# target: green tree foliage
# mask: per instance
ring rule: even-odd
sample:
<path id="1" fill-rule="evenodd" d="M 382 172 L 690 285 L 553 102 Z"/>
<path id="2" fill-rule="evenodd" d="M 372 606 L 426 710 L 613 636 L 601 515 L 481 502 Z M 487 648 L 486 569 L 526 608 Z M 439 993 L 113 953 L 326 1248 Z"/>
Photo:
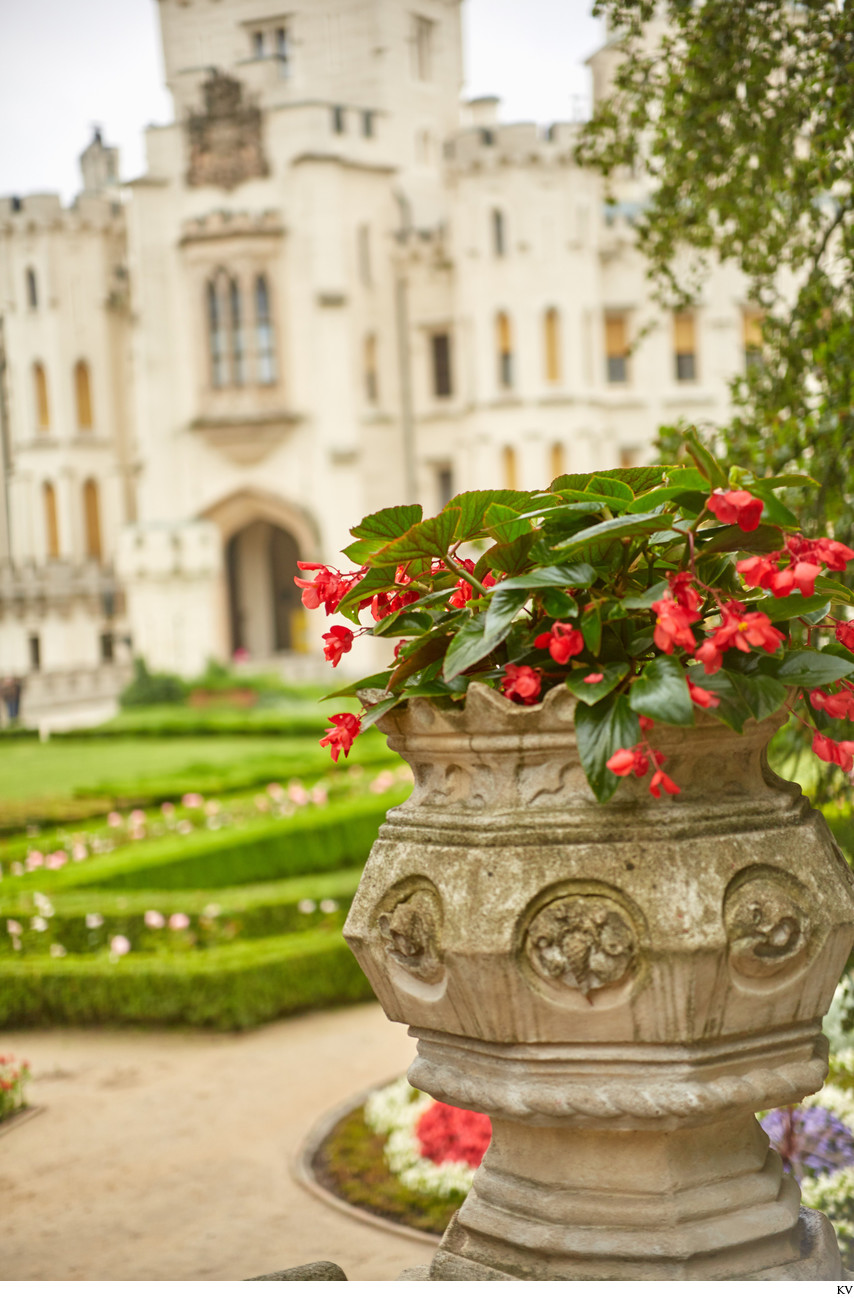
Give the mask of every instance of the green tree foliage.
<path id="1" fill-rule="evenodd" d="M 631 167 L 647 174 L 650 193 L 635 227 L 662 305 L 678 308 L 691 302 L 714 260 L 735 263 L 747 277 L 749 299 L 762 314 L 762 349 L 733 384 L 734 418 L 718 435 L 726 456 L 763 474 L 806 469 L 818 483 L 798 503 L 810 531 L 827 532 L 849 543 L 854 535 L 854 224 L 854 5 L 836 0 L 597 0 L 595 12 L 606 17 L 623 53 L 610 97 L 599 105 L 579 144 L 578 161 L 599 168 L 613 186 Z"/>

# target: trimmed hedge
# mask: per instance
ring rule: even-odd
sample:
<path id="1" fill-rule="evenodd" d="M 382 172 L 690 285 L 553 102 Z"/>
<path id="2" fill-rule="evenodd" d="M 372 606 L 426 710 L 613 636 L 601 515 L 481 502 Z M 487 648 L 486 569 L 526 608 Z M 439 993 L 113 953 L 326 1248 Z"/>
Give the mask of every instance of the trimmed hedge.
<path id="1" fill-rule="evenodd" d="M 0 1025 L 9 1028 L 26 1028 L 65 1024 L 180 1024 L 225 1030 L 245 1029 L 296 1011 L 366 1000 L 372 996 L 370 986 L 339 933 L 311 933 L 264 939 L 181 955 L 159 956 L 130 954 L 112 964 L 107 957 L 34 958 L 25 962 L 0 959 Z"/>
<path id="2" fill-rule="evenodd" d="M 5 876 L 0 882 L 0 896 L 38 890 L 54 896 L 60 892 L 101 887 L 112 889 L 213 889 L 324 872 L 365 861 L 387 811 L 401 800 L 400 789 L 387 794 L 344 800 L 339 804 L 304 809 L 291 819 L 266 820 L 246 827 L 229 827 L 216 831 L 197 831 L 183 840 L 151 841 L 124 847 L 104 856 L 64 867 L 61 872 L 40 869 L 22 876 Z"/>
<path id="3" fill-rule="evenodd" d="M 361 865 L 348 870 L 218 891 L 213 895 L 219 914 L 204 914 L 212 900 L 211 892 L 136 892 L 119 895 L 115 892 L 87 892 L 56 894 L 50 899 L 55 913 L 47 919 L 47 928 L 40 932 L 31 929 L 29 920 L 39 914 L 29 895 L 21 895 L 19 906 L 8 902 L 3 909 L 4 920 L 14 919 L 24 926 L 23 949 L 15 959 L 20 963 L 48 953 L 51 945 L 59 943 L 69 953 L 90 954 L 108 948 L 111 937 L 120 934 L 128 938 L 135 954 L 187 949 L 196 944 L 201 949 L 245 940 L 306 931 L 339 929 L 361 878 Z M 154 930 L 144 924 L 145 911 L 156 911 L 165 917 L 178 912 L 190 917 L 191 928 L 187 931 Z M 337 902 L 338 911 L 299 910 L 299 902 Z M 12 939 L 6 928 L 0 926 L 0 958 L 13 955 Z M 89 928 L 86 916 L 99 915 L 103 923 Z"/>

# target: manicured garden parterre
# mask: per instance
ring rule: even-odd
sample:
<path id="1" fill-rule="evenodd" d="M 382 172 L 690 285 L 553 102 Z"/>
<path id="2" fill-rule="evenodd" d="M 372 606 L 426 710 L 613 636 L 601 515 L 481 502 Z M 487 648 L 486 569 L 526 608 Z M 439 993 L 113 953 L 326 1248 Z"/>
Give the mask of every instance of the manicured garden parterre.
<path id="1" fill-rule="evenodd" d="M 103 1023 L 187 1024 L 226 1029 L 243 1028 L 298 1010 L 368 998 L 371 990 L 341 936 L 342 923 L 385 810 L 407 795 L 407 772 L 394 763 L 380 734 L 369 735 L 361 766 L 339 771 L 317 745 L 322 710 L 304 699 L 270 708 L 194 708 L 181 704 L 126 710 L 105 728 L 40 740 L 11 731 L 0 734 L 0 867 L 0 1026 Z"/>

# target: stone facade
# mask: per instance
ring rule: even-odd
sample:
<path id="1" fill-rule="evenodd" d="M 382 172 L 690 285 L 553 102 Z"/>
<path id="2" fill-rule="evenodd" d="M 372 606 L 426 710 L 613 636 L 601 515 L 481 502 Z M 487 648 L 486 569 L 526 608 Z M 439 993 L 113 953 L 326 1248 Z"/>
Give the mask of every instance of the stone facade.
<path id="1" fill-rule="evenodd" d="M 175 122 L 147 131 L 147 172 L 119 191 L 116 155 L 98 137 L 84 154 L 85 191 L 67 211 L 53 195 L 0 200 L 0 394 L 4 447 L 0 501 L 0 673 L 89 671 L 134 649 L 156 667 L 192 672 L 243 647 L 256 660 L 314 667 L 292 578 L 297 558 L 334 560 L 352 521 L 391 502 L 417 498 L 432 513 L 454 492 L 478 486 L 544 486 L 556 473 L 643 462 L 660 423 L 719 419 L 727 411 L 728 379 L 743 366 L 743 287 L 734 272 L 718 271 L 691 320 L 677 322 L 653 310 L 630 226 L 643 192 L 639 180 L 621 180 L 618 208 L 605 213 L 601 181 L 572 162 L 576 125 L 498 125 L 495 100 L 459 106 L 462 71 L 459 0 L 294 0 L 285 18 L 275 0 L 161 0 L 159 11 Z M 112 597 L 71 597 L 87 564 Z M 607 80 L 612 48 L 594 58 L 597 85 Z M 651 316 L 654 325 L 631 356 L 625 349 Z"/>

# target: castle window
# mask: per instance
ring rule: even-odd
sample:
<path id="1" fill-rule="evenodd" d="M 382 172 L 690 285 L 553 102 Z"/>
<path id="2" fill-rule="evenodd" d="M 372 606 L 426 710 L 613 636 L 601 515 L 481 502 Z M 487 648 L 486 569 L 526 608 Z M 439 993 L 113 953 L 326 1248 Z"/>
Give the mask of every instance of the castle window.
<path id="1" fill-rule="evenodd" d="M 441 398 L 451 396 L 453 392 L 451 362 L 451 346 L 450 337 L 447 332 L 432 334 L 431 344 L 433 391 L 434 396 Z"/>
<path id="2" fill-rule="evenodd" d="M 275 357 L 275 347 L 268 286 L 265 275 L 258 275 L 255 284 L 255 313 L 257 378 L 259 383 L 266 385 L 275 383 L 276 376 Z"/>
<path id="3" fill-rule="evenodd" d="M 27 303 L 30 309 L 36 309 L 38 305 L 38 296 L 37 281 L 35 271 L 31 268 L 27 268 L 25 276 L 26 282 Z"/>
<path id="4" fill-rule="evenodd" d="M 372 138 L 374 135 L 374 112 L 367 110 L 362 113 L 362 133 L 365 138 Z"/>
<path id="5" fill-rule="evenodd" d="M 227 354 L 227 340 L 223 308 L 217 280 L 210 280 L 206 287 L 209 347 L 212 387 L 219 388 L 226 386 L 228 379 Z"/>
<path id="6" fill-rule="evenodd" d="M 42 488 L 45 534 L 46 553 L 48 559 L 59 559 L 59 536 L 56 494 L 53 484 L 45 481 Z"/>
<path id="7" fill-rule="evenodd" d="M 114 635 L 111 631 L 100 632 L 100 657 L 102 663 L 112 663 L 114 660 Z"/>
<path id="8" fill-rule="evenodd" d="M 558 309 L 551 307 L 544 314 L 544 347 L 545 377 L 548 384 L 558 384 L 561 379 L 560 334 L 560 321 Z"/>
<path id="9" fill-rule="evenodd" d="M 513 387 L 513 366 L 512 333 L 509 317 L 505 312 L 499 312 L 496 316 L 495 323 L 498 366 L 498 385 L 505 390 Z"/>
<path id="10" fill-rule="evenodd" d="M 515 491 L 518 487 L 518 472 L 517 457 L 515 449 L 509 445 L 502 448 L 502 465 L 504 488 Z"/>
<path id="11" fill-rule="evenodd" d="M 252 48 L 252 54 L 254 58 L 259 59 L 263 58 L 265 53 L 265 39 L 263 31 L 255 31 L 251 34 Z"/>
<path id="12" fill-rule="evenodd" d="M 32 371 L 37 430 L 44 432 L 50 429 L 50 417 L 47 382 L 45 369 L 42 363 L 37 361 L 33 364 Z"/>
<path id="13" fill-rule="evenodd" d="M 625 383 L 628 379 L 628 362 L 627 321 L 625 313 L 607 313 L 605 319 L 606 376 L 608 383 Z"/>
<path id="14" fill-rule="evenodd" d="M 366 400 L 372 405 L 377 404 L 379 398 L 378 387 L 377 354 L 377 342 L 375 334 L 370 334 L 365 337 L 364 344 L 364 376 Z"/>
<path id="15" fill-rule="evenodd" d="M 504 215 L 502 211 L 498 209 L 493 209 L 491 215 L 493 255 L 497 258 L 504 258 L 506 251 L 506 236 Z"/>
<path id="16" fill-rule="evenodd" d="M 279 76 L 283 79 L 287 78 L 289 71 L 289 56 L 288 33 L 285 27 L 280 27 L 275 30 L 275 41 L 276 55 L 278 60 Z"/>
<path id="17" fill-rule="evenodd" d="M 551 482 L 566 473 L 566 459 L 564 443 L 556 442 L 552 444 L 550 451 L 550 466 Z"/>
<path id="18" fill-rule="evenodd" d="M 762 363 L 762 313 L 754 309 L 745 309 L 742 314 L 742 326 L 745 369 Z"/>
<path id="19" fill-rule="evenodd" d="M 454 495 L 453 472 L 451 465 L 441 465 L 436 468 L 436 485 L 438 501 L 438 507 L 441 511 Z"/>
<path id="20" fill-rule="evenodd" d="M 240 288 L 236 279 L 232 279 L 229 286 L 232 370 L 233 382 L 236 386 L 242 386 L 245 382 L 245 353 L 242 321 Z"/>
<path id="21" fill-rule="evenodd" d="M 83 483 L 83 497 L 85 540 L 85 551 L 87 558 L 101 560 L 102 554 L 100 520 L 99 497 L 97 484 L 94 479 L 90 478 Z"/>
<path id="22" fill-rule="evenodd" d="M 679 312 L 674 314 L 673 322 L 674 330 L 674 342 L 675 376 L 678 382 L 688 382 L 696 380 L 696 340 L 695 317 L 693 312 Z"/>
<path id="23" fill-rule="evenodd" d="M 345 133 L 345 109 L 341 106 L 335 105 L 332 109 L 332 129 L 334 134 L 341 134 Z"/>
<path id="24" fill-rule="evenodd" d="M 77 426 L 79 430 L 91 430 L 93 426 L 90 374 L 88 364 L 80 359 L 75 365 L 74 374 L 75 403 L 76 407 Z"/>
<path id="25" fill-rule="evenodd" d="M 432 79 L 433 46 L 434 40 L 434 22 L 421 16 L 414 15 L 412 31 L 412 72 L 415 79 L 421 81 L 428 81 Z"/>

